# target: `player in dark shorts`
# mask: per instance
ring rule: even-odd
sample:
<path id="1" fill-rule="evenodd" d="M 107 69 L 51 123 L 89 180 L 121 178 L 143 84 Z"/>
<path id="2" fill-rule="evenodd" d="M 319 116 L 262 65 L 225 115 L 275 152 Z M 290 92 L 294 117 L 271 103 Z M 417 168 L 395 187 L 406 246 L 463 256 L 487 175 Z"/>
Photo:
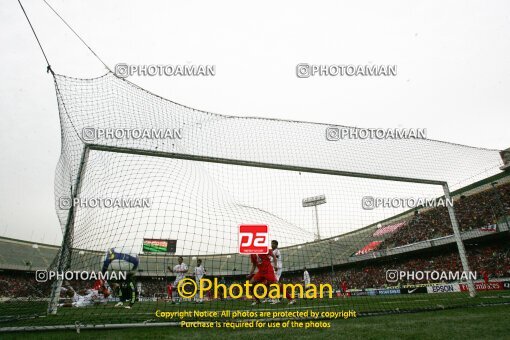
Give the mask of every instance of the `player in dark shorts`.
<path id="1" fill-rule="evenodd" d="M 250 273 L 247 277 L 250 279 L 250 283 L 253 284 L 262 283 L 269 287 L 272 284 L 278 283 L 275 273 L 274 269 L 271 263 L 271 258 L 273 258 L 274 263 L 277 263 L 277 260 L 271 248 L 267 254 L 251 254 L 251 259 L 252 267 Z M 290 303 L 288 304 L 293 304 L 297 300 L 293 299 L 287 292 L 286 297 Z M 251 304 L 254 305 L 261 303 L 261 302 L 255 295 L 254 297 L 256 301 Z M 256 268 L 257 272 L 255 273 Z"/>
<path id="2" fill-rule="evenodd" d="M 124 307 L 130 310 L 136 301 L 136 286 L 134 280 L 134 273 L 129 273 L 126 278 L 126 280 L 123 280 L 118 283 L 112 285 L 113 288 L 120 300 L 114 307 L 122 307 L 127 301 L 128 305 Z"/>

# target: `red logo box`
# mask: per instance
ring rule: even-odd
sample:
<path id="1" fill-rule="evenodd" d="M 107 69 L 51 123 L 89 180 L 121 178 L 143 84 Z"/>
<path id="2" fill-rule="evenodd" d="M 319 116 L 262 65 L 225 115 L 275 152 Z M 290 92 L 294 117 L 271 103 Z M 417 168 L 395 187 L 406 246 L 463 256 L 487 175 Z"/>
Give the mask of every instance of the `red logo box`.
<path id="1" fill-rule="evenodd" d="M 239 238 L 238 236 L 239 252 L 241 254 L 267 254 L 269 250 L 269 244 L 268 225 L 258 225 L 244 224 L 239 226 Z"/>

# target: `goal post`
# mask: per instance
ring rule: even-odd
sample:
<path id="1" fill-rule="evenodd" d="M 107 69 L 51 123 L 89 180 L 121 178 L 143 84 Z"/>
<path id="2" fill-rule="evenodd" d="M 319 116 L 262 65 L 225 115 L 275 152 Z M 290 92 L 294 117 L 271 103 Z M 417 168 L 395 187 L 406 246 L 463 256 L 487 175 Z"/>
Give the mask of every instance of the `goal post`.
<path id="1" fill-rule="evenodd" d="M 464 245 L 459 228 L 459 224 L 455 215 L 454 205 L 447 205 L 449 216 L 452 226 L 457 246 L 463 269 L 466 274 L 470 272 L 469 264 L 467 259 Z M 469 276 L 467 282 L 470 297 L 476 297 L 476 290 L 472 279 Z M 443 183 L 443 188 L 446 201 L 451 201 L 450 191 L 447 183 Z"/>
<path id="2" fill-rule="evenodd" d="M 64 233 L 61 246 L 57 256 L 54 261 L 57 262 L 50 266 L 50 269 L 56 270 L 57 273 L 62 273 L 70 268 L 71 256 L 72 255 L 74 228 L 75 208 L 72 203 L 69 207 L 69 212 L 67 216 L 67 220 L 63 232 Z M 83 149 L 79 168 L 74 187 L 71 187 L 69 191 L 71 195 L 70 199 L 73 200 L 79 196 L 81 182 L 87 161 L 89 152 L 89 148 L 85 145 Z M 54 280 L 51 287 L 51 293 L 48 306 L 48 314 L 56 314 L 57 312 L 61 289 L 63 281 L 61 277 L 57 275 L 57 279 Z"/>
<path id="3" fill-rule="evenodd" d="M 74 198 L 78 198 L 82 182 L 87 176 L 87 162 L 90 152 L 98 152 L 106 155 L 113 154 L 159 158 L 189 162 L 216 164 L 273 170 L 278 171 L 290 171 L 296 173 L 307 173 L 341 177 L 383 181 L 438 186 L 442 187 L 447 201 L 451 200 L 447 183 L 441 181 L 403 177 L 396 177 L 381 175 L 346 172 L 339 170 L 333 170 L 265 163 L 247 161 L 231 159 L 221 159 L 210 157 L 163 152 L 152 150 L 146 150 L 123 148 L 112 146 L 85 144 L 82 159 L 80 163 L 80 175 L 77 179 L 75 187 L 76 189 Z M 70 259 L 71 255 L 72 236 L 76 211 L 72 208 L 69 212 L 69 222 L 66 228 L 66 235 L 59 260 L 58 270 L 70 269 L 65 259 Z M 455 211 L 453 206 L 448 205 L 449 216 L 464 271 L 469 273 L 469 266 L 464 247 L 460 234 L 458 223 L 455 216 Z M 328 261 L 322 265 L 331 267 L 331 279 L 334 280 L 335 256 L 332 252 L 336 251 L 333 238 L 323 240 L 326 242 Z M 55 284 L 50 301 L 49 313 L 55 314 L 61 280 Z M 474 284 L 469 278 L 467 282 L 471 298 L 475 295 Z"/>

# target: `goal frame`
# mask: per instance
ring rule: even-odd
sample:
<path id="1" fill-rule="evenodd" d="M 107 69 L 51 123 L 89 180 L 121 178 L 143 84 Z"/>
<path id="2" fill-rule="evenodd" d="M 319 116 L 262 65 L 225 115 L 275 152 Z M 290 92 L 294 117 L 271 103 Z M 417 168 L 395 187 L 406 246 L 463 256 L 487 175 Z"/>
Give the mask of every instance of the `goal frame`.
<path id="1" fill-rule="evenodd" d="M 72 200 L 79 197 L 88 158 L 90 151 L 97 151 L 165 158 L 233 165 L 311 173 L 378 180 L 402 182 L 420 184 L 437 185 L 442 187 L 446 201 L 451 201 L 449 186 L 446 181 L 442 181 L 407 177 L 393 176 L 336 170 L 306 167 L 282 164 L 258 162 L 243 160 L 222 158 L 169 152 L 92 144 L 84 143 L 77 177 L 74 185 L 71 189 Z M 56 271 L 63 272 L 69 268 L 72 250 L 72 238 L 74 231 L 74 218 L 76 214 L 74 207 L 69 210 L 60 252 L 58 254 Z M 463 270 L 466 273 L 470 272 L 470 268 L 455 212 L 454 205 L 447 204 L 447 208 Z M 56 314 L 62 284 L 62 280 L 58 279 L 52 285 L 52 289 L 48 307 L 48 314 Z M 470 297 L 476 297 L 476 290 L 473 282 L 468 274 L 467 285 Z"/>

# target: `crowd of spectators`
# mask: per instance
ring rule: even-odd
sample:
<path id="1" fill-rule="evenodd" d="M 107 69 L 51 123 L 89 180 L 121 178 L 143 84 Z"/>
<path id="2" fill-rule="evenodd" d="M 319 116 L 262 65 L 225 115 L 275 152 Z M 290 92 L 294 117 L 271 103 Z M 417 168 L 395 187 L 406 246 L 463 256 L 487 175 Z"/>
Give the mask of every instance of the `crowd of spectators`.
<path id="1" fill-rule="evenodd" d="M 350 288 L 374 288 L 387 286 L 386 277 L 386 270 L 390 269 L 419 271 L 424 270 L 440 270 L 453 271 L 462 270 L 457 250 L 452 250 L 446 253 L 376 263 L 352 265 L 352 267 L 334 270 L 334 275 L 331 270 L 325 269 L 319 272 L 311 272 L 313 283 L 333 283 L 335 287 L 340 287 L 344 280 Z M 505 184 L 482 191 L 469 196 L 462 196 L 455 201 L 455 211 L 462 232 L 492 224 L 506 216 L 510 216 L 510 184 Z M 446 206 L 417 212 L 405 225 L 389 236 L 380 244 L 379 249 L 392 248 L 449 235 L 453 233 Z M 472 270 L 477 272 L 479 276 L 486 272 L 491 277 L 510 277 L 510 249 L 500 244 L 495 244 L 488 246 L 472 247 L 468 248 L 468 259 Z M 51 288 L 49 283 L 36 282 L 34 272 L 4 271 L 0 273 L 0 297 L 31 297 L 36 298 L 49 296 Z M 167 278 L 160 278 L 140 277 L 136 280 L 141 283 L 142 296 L 150 297 L 166 293 Z M 283 273 L 282 282 L 302 282 L 302 273 Z M 223 277 L 219 281 L 228 284 L 235 282 L 242 282 L 243 277 Z M 76 289 L 91 287 L 93 282 L 71 282 Z"/>
<path id="2" fill-rule="evenodd" d="M 8 272 L 0 272 L 0 297 L 18 297 L 37 298 L 49 296 L 50 290 L 50 283 L 40 283 L 36 281 L 35 276 L 33 272 L 22 272 L 10 271 Z"/>
<path id="3" fill-rule="evenodd" d="M 467 231 L 487 226 L 495 223 L 503 218 L 510 215 L 510 183 L 484 190 L 469 196 L 460 196 L 460 198 L 454 201 L 455 214 L 459 223 L 460 231 Z M 377 249 L 387 249 L 406 245 L 445 236 L 452 235 L 453 231 L 450 220 L 447 207 L 439 207 L 421 211 L 417 210 L 412 218 L 410 218 L 406 224 L 384 240 Z"/>
<path id="4" fill-rule="evenodd" d="M 435 255 L 424 255 L 406 259 L 383 262 L 367 265 L 359 265 L 344 269 L 335 269 L 333 275 L 331 270 L 322 271 L 315 273 L 311 273 L 312 282 L 317 283 L 333 283 L 336 289 L 341 286 L 341 282 L 345 281 L 349 288 L 363 289 L 366 288 L 378 288 L 395 285 L 386 281 L 386 270 L 411 271 L 443 271 L 462 272 L 462 267 L 459 255 L 455 248 L 450 251 Z M 480 280 L 486 272 L 489 278 L 510 277 L 510 246 L 499 244 L 480 247 L 475 245 L 467 249 L 467 253 L 470 266 L 470 270 L 475 272 Z M 434 280 L 427 281 L 409 280 L 411 281 L 399 281 L 400 284 L 417 284 L 442 282 L 441 280 L 433 281 Z M 291 282 L 297 282 L 301 277 L 298 275 L 290 278 L 286 279 Z"/>
<path id="5" fill-rule="evenodd" d="M 376 263 L 353 264 L 349 267 L 337 268 L 332 272 L 330 267 L 319 270 L 310 270 L 311 281 L 316 284 L 329 283 L 336 289 L 340 288 L 344 281 L 350 289 L 377 288 L 395 285 L 386 281 L 386 271 L 390 269 L 405 271 L 462 271 L 461 262 L 457 250 L 453 248 L 438 254 L 424 254 L 406 258 Z M 480 279 L 486 272 L 490 278 L 510 277 L 510 246 L 504 243 L 494 243 L 487 245 L 472 245 L 467 248 L 468 260 L 472 271 L 476 271 Z M 23 297 L 40 298 L 49 296 L 51 288 L 49 283 L 40 283 L 36 281 L 34 273 L 9 271 L 0 272 L 0 297 Z M 162 277 L 139 277 L 135 280 L 141 283 L 142 297 L 160 297 L 166 295 L 166 286 L 172 280 Z M 284 273 L 280 282 L 287 283 L 298 283 L 303 281 L 303 272 Z M 228 285 L 235 283 L 244 283 L 245 277 L 237 276 L 235 277 L 218 277 L 219 282 Z M 74 282 L 70 283 L 76 290 L 92 287 L 92 282 Z M 401 281 L 400 284 L 432 283 L 433 282 L 415 281 Z"/>
<path id="6" fill-rule="evenodd" d="M 379 288 L 396 285 L 386 281 L 386 271 L 390 269 L 406 271 L 463 271 L 457 251 L 452 252 L 426 258 L 419 257 L 400 261 L 395 261 L 369 265 L 360 265 L 345 269 L 334 269 L 334 275 L 329 267 L 319 271 L 310 271 L 311 282 L 315 284 L 323 284 L 328 283 L 333 285 L 334 289 L 339 289 L 344 281 L 349 289 Z M 490 246 L 479 250 L 475 249 L 469 250 L 468 254 L 471 270 L 477 272 L 478 278 L 482 278 L 486 271 L 490 278 L 510 277 L 510 249 L 499 246 Z M 150 297 L 166 293 L 166 281 L 147 278 L 142 280 L 142 295 Z M 303 283 L 303 272 L 294 273 L 284 273 L 281 279 L 281 283 Z M 243 284 L 245 279 L 241 277 L 226 277 L 224 283 L 228 286 L 234 283 Z M 400 285 L 411 284 L 419 284 L 440 282 L 442 281 L 399 281 Z"/>

